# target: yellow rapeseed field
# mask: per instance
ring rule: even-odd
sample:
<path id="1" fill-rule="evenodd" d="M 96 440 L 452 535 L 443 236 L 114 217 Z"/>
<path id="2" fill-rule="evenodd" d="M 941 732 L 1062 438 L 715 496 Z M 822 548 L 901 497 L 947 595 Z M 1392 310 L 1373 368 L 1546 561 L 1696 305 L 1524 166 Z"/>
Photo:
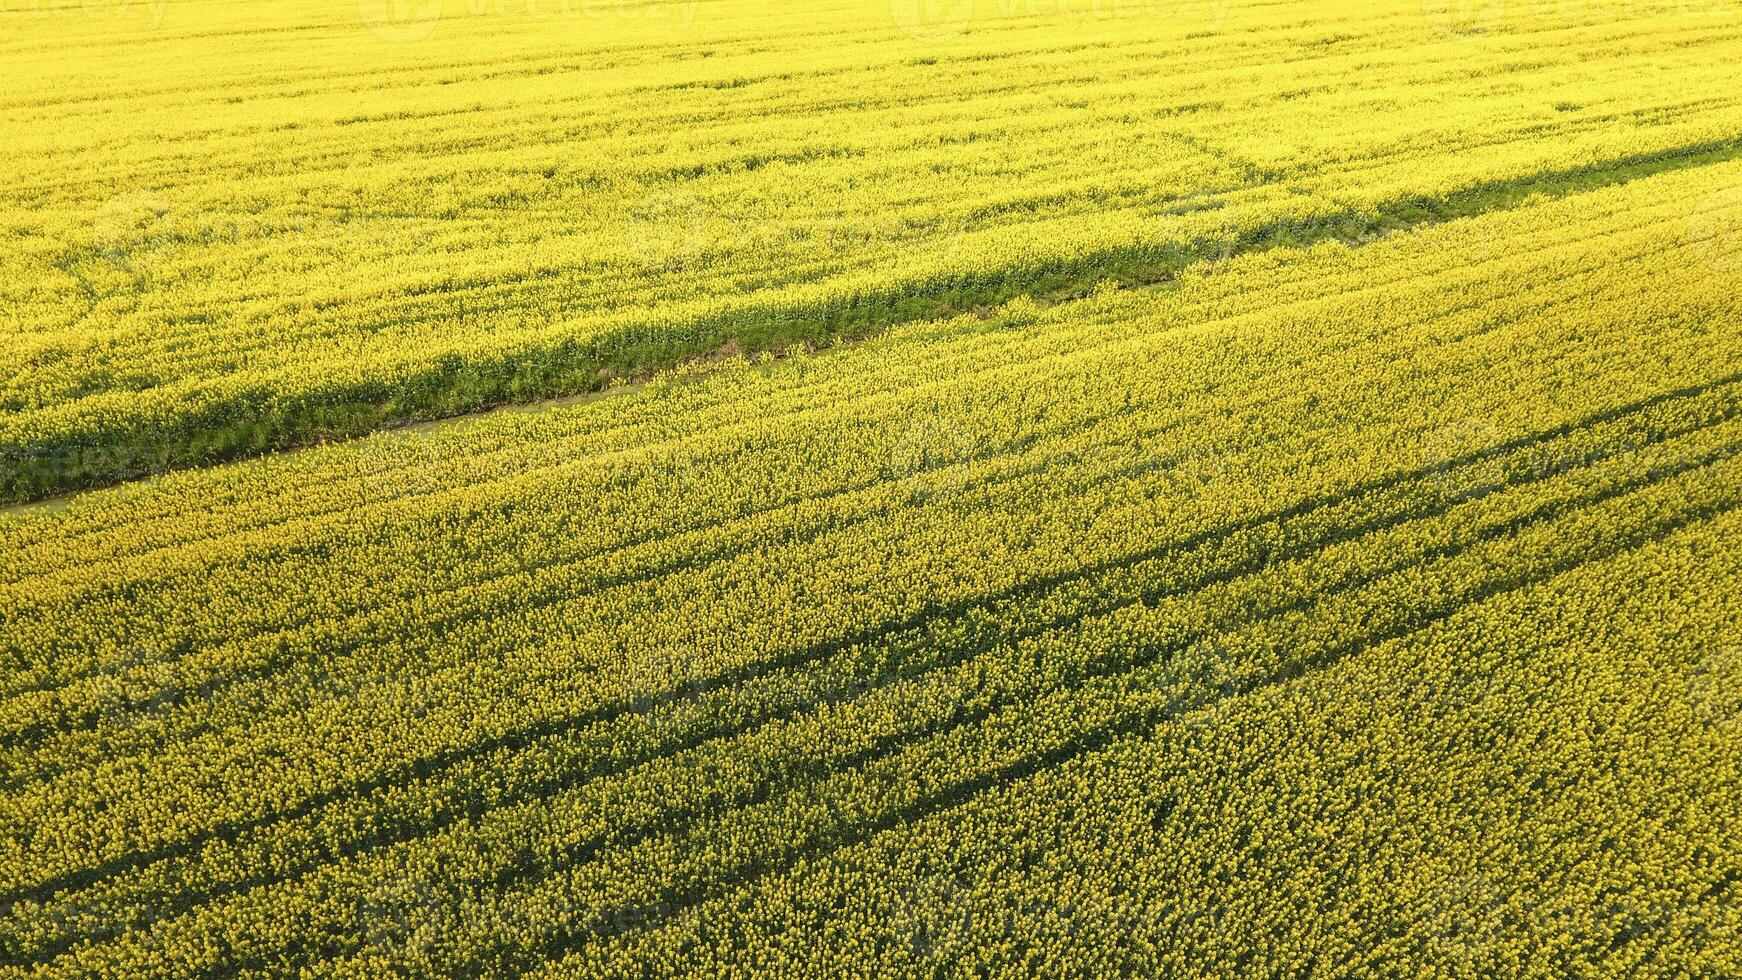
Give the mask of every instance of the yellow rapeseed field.
<path id="1" fill-rule="evenodd" d="M 731 0 L 0 0 L 1 213 L 0 441 L 11 500 L 119 483 L 0 515 L 0 977 L 1732 977 L 1742 975 L 1742 7 L 1729 0 L 892 0 L 763 5 Z M 386 432 L 377 428 L 609 387 L 608 394 Z"/>
<path id="2" fill-rule="evenodd" d="M 757 351 L 822 342 L 1031 293 L 1078 294 L 1101 280 L 1156 281 L 1189 262 L 1259 245 L 1366 236 L 1429 216 L 1472 212 L 1524 187 L 1739 151 L 1742 7 L 1733 0 L 868 0 L 787 5 L 711 0 L 0 0 L 7 91 L 0 103 L 0 208 L 9 244 L 0 260 L 0 493 L 13 499 L 500 403 L 587 390 L 727 347 Z"/>

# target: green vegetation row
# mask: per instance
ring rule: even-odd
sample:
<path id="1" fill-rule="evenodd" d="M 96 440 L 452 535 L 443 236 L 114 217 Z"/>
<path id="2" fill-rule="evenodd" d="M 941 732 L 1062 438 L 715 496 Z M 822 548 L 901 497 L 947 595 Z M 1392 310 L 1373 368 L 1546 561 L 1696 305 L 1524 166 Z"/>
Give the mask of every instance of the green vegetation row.
<path id="1" fill-rule="evenodd" d="M 648 377 L 692 359 L 820 346 L 1015 299 L 1080 297 L 1101 283 L 1152 284 L 1194 262 L 1259 248 L 1361 238 L 1733 154 L 1742 119 L 1729 66 L 1741 9 L 1662 2 L 1510 5 L 1508 16 L 1468 18 L 1409 0 L 1353 8 L 1340 0 L 1161 7 L 988 4 L 957 33 L 916 32 L 884 2 L 779 12 L 735 0 L 676 19 L 451 10 L 413 44 L 348 8 L 305 2 L 222 10 L 169 7 L 151 32 L 126 18 L 21 17 L 13 58 L 21 86 L 0 112 L 17 141 L 0 155 L 0 205 L 17 245 L 0 258 L 0 500 L 19 500 Z M 1694 222 L 1722 202 L 1684 201 Z"/>

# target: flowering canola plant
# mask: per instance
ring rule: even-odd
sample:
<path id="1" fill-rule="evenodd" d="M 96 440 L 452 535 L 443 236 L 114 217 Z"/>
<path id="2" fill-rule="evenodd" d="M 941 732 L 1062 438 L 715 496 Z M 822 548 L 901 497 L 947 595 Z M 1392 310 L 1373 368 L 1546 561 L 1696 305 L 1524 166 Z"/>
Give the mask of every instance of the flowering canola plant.
<path id="1" fill-rule="evenodd" d="M 1192 263 L 1277 245 L 1370 238 L 1420 221 L 1483 211 L 1500 200 L 1737 153 L 1742 107 L 1735 74 L 1742 9 L 1732 0 L 1297 0 L 1263 4 L 1234 0 L 873 0 L 781 6 L 738 0 L 300 0 L 213 5 L 155 0 L 8 0 L 0 152 L 0 310 L 0 500 L 18 500 L 436 417 L 641 380 L 695 358 L 827 344 L 1024 296 L 1078 297 L 1106 279 L 1135 286 L 1164 280 Z"/>
<path id="2" fill-rule="evenodd" d="M 1742 293 L 1722 270 L 1742 214 L 1742 162 L 1710 157 L 1557 185 L 1387 235 L 1247 249 L 1146 284 L 1112 280 L 1063 302 L 1027 294 L 977 311 L 894 324 L 860 344 L 680 367 L 606 399 L 398 432 L 163 477 L 0 518 L 0 963 L 17 976 L 721 976 L 1732 975 L 1742 968 L 1742 795 Z"/>

